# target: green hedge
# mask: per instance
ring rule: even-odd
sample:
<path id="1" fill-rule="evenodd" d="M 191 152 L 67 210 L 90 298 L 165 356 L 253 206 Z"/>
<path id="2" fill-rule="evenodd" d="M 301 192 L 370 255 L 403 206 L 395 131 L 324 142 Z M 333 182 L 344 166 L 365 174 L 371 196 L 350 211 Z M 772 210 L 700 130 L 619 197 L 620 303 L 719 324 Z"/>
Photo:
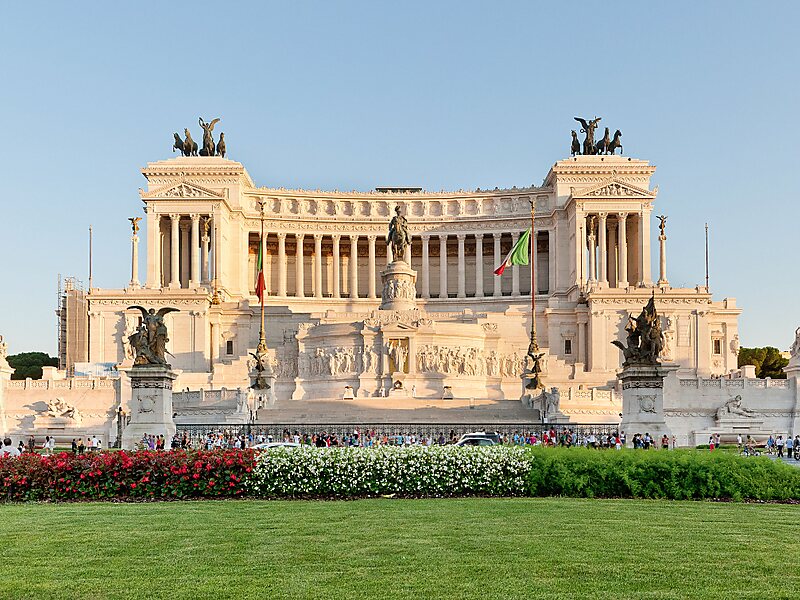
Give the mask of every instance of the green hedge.
<path id="1" fill-rule="evenodd" d="M 719 499 L 746 500 L 785 500 L 800 499 L 800 469 L 763 457 L 745 457 L 723 452 L 701 452 L 689 450 L 661 451 L 600 451 L 581 449 L 537 449 L 531 449 L 532 468 L 529 474 L 529 495 L 534 496 L 560 496 L 598 498 Z"/>

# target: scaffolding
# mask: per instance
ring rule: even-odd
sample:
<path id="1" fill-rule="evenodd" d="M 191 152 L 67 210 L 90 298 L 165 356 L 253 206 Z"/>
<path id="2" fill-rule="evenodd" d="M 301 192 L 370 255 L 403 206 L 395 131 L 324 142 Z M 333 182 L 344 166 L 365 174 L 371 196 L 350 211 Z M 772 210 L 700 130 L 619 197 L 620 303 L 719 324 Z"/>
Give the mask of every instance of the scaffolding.
<path id="1" fill-rule="evenodd" d="M 88 312 L 87 293 L 82 282 L 74 277 L 63 277 L 59 274 L 58 279 L 56 315 L 58 319 L 58 349 L 59 369 L 66 371 L 68 376 L 74 376 L 75 363 L 88 362 Z"/>

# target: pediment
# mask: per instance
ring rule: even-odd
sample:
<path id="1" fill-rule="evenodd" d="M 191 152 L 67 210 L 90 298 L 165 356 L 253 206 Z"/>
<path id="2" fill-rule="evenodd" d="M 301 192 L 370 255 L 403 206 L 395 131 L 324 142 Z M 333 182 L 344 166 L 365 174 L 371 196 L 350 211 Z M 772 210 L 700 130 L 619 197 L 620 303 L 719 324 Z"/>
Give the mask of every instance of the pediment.
<path id="1" fill-rule="evenodd" d="M 167 199 L 224 199 L 224 193 L 206 188 L 197 184 L 181 180 L 158 189 L 146 193 L 140 190 L 140 195 L 142 199 L 162 198 Z"/>
<path id="2" fill-rule="evenodd" d="M 591 198 L 607 198 L 612 199 L 625 198 L 654 199 L 658 191 L 657 187 L 652 191 L 647 189 L 638 187 L 613 177 L 606 180 L 588 187 L 580 189 L 571 188 L 572 197 L 578 199 Z"/>

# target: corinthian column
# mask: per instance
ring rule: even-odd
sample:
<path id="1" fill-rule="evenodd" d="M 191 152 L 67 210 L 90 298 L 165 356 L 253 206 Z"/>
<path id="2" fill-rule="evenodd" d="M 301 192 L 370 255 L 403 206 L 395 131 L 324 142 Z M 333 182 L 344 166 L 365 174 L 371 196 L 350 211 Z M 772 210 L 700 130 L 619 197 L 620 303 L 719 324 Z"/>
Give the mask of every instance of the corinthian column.
<path id="1" fill-rule="evenodd" d="M 430 299 L 429 271 L 429 244 L 430 236 L 426 234 L 421 235 L 422 245 L 422 290 L 421 294 L 424 299 Z"/>
<path id="2" fill-rule="evenodd" d="M 440 249 L 440 277 L 439 298 L 448 298 L 447 283 L 447 234 L 439 235 Z"/>
<path id="3" fill-rule="evenodd" d="M 475 268 L 475 278 L 476 282 L 475 295 L 476 298 L 481 298 L 484 296 L 483 285 L 483 233 L 475 234 L 475 261 L 476 259 Z"/>
<path id="4" fill-rule="evenodd" d="M 607 251 L 608 253 L 607 242 L 607 213 L 601 212 L 599 216 L 598 232 L 600 260 L 599 267 L 599 286 L 602 288 L 608 287 Z"/>
<path id="5" fill-rule="evenodd" d="M 520 290 L 519 266 L 515 264 L 516 265 L 512 265 L 512 296 L 520 296 Z M 519 240 L 519 232 L 512 232 L 512 247 L 516 245 Z"/>
<path id="6" fill-rule="evenodd" d="M 322 234 L 314 234 L 314 296 L 317 298 L 322 298 L 322 262 L 321 258 L 322 252 Z"/>
<path id="7" fill-rule="evenodd" d="M 340 289 L 340 241 L 341 237 L 339 233 L 332 235 L 333 245 L 333 298 L 341 298 Z"/>
<path id="8" fill-rule="evenodd" d="M 493 233 L 494 247 L 494 265 L 499 266 L 501 259 L 501 233 Z M 501 277 L 495 276 L 493 279 L 493 297 L 502 297 Z"/>
<path id="9" fill-rule="evenodd" d="M 180 288 L 179 267 L 179 236 L 180 214 L 170 214 L 171 224 L 171 249 L 170 264 L 170 288 Z"/>
<path id="10" fill-rule="evenodd" d="M 304 250 L 303 246 L 304 234 L 300 233 L 295 235 L 296 241 L 296 297 L 301 298 L 305 297 L 304 290 Z"/>
<path id="11" fill-rule="evenodd" d="M 189 275 L 190 259 L 189 243 L 190 227 L 190 223 L 182 222 L 180 225 L 181 234 L 180 255 L 180 277 L 181 287 L 189 288 L 190 273 Z"/>
<path id="12" fill-rule="evenodd" d="M 350 299 L 358 299 L 358 268 L 357 264 L 358 260 L 358 249 L 357 247 L 359 235 L 350 235 Z"/>
<path id="13" fill-rule="evenodd" d="M 200 214 L 191 214 L 191 240 L 190 244 L 191 250 L 191 269 L 189 286 L 192 288 L 198 287 L 200 280 L 200 257 L 199 232 Z"/>
<path id="14" fill-rule="evenodd" d="M 589 277 L 588 279 L 590 284 L 594 284 L 596 281 L 596 256 L 595 235 L 592 220 L 590 220 L 587 226 L 589 228 L 588 237 L 589 261 Z"/>
<path id="15" fill-rule="evenodd" d="M 159 217 L 152 206 L 148 205 L 146 208 L 147 232 L 147 266 L 146 287 L 151 288 L 157 288 L 161 286 L 161 271 L 162 257 L 159 251 L 160 227 L 159 222 Z"/>
<path id="16" fill-rule="evenodd" d="M 376 235 L 372 234 L 367 236 L 368 242 L 368 251 L 369 255 L 368 260 L 368 297 L 372 299 L 376 298 Z"/>
<path id="17" fill-rule="evenodd" d="M 629 287 L 627 278 L 628 274 L 627 261 L 627 234 L 626 225 L 627 213 L 622 212 L 618 214 L 618 244 L 619 256 L 618 263 L 619 267 L 618 282 L 618 287 L 623 288 Z"/>
<path id="18" fill-rule="evenodd" d="M 458 248 L 458 263 L 457 267 L 458 271 L 458 283 L 457 298 L 466 298 L 465 283 L 466 268 L 465 261 L 465 234 L 457 234 Z"/>
<path id="19" fill-rule="evenodd" d="M 131 279 L 128 288 L 135 289 L 139 288 L 140 284 L 138 278 L 138 249 L 139 237 L 135 232 L 131 237 L 132 248 L 131 261 Z"/>
<path id="20" fill-rule="evenodd" d="M 203 234 L 201 238 L 202 245 L 201 250 L 201 262 L 200 266 L 201 270 L 201 284 L 208 284 L 209 280 L 209 267 L 208 263 L 209 259 L 209 250 L 210 238 L 208 234 L 208 231 L 210 227 L 210 218 L 206 217 L 203 221 Z"/>
<path id="21" fill-rule="evenodd" d="M 287 266 L 286 247 L 285 243 L 287 234 L 284 232 L 277 233 L 278 243 L 278 295 L 285 298 L 287 295 Z"/>

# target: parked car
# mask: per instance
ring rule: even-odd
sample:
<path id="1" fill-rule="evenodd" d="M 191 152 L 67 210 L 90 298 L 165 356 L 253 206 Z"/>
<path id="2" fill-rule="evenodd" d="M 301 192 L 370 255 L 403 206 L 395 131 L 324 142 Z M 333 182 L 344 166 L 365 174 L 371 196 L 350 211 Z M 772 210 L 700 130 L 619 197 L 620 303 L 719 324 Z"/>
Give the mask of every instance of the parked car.
<path id="1" fill-rule="evenodd" d="M 455 445 L 458 446 L 493 446 L 499 444 L 499 435 L 495 438 L 494 434 L 477 434 L 473 433 L 464 435 Z"/>
<path id="2" fill-rule="evenodd" d="M 461 443 L 462 442 L 468 439 L 490 439 L 496 445 L 501 444 L 502 440 L 500 434 L 496 432 L 470 432 L 472 433 L 467 433 L 462 436 L 457 443 L 457 445 L 466 445 Z"/>

